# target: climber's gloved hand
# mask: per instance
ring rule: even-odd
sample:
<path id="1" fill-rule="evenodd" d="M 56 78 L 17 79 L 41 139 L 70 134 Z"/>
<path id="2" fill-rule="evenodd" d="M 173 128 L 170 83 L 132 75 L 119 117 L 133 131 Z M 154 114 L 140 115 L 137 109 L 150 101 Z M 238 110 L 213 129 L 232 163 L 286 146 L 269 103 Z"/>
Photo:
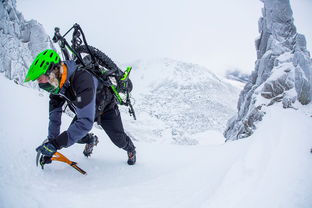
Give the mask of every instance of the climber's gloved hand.
<path id="1" fill-rule="evenodd" d="M 50 157 L 51 158 L 57 150 L 57 149 L 50 141 L 48 142 L 47 142 L 41 145 L 36 148 L 36 151 L 40 153 L 44 156 Z"/>
<path id="2" fill-rule="evenodd" d="M 52 162 L 51 158 L 53 157 L 45 156 L 41 155 L 40 160 L 39 162 L 43 170 L 43 168 L 45 164 L 50 164 Z"/>

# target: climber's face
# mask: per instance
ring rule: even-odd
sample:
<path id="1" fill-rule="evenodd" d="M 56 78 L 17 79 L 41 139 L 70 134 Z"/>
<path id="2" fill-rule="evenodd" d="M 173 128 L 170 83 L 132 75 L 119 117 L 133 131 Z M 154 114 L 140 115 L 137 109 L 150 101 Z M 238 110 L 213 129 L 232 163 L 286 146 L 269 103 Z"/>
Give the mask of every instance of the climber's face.
<path id="1" fill-rule="evenodd" d="M 48 83 L 49 81 L 49 77 L 46 75 L 44 74 L 42 75 L 37 79 L 38 83 Z"/>
<path id="2" fill-rule="evenodd" d="M 60 83 L 58 78 L 60 73 L 60 68 L 58 67 L 59 68 L 55 68 L 52 70 L 47 74 L 43 74 L 37 79 L 40 88 L 51 93 L 56 94 L 58 93 L 60 89 L 59 84 Z"/>

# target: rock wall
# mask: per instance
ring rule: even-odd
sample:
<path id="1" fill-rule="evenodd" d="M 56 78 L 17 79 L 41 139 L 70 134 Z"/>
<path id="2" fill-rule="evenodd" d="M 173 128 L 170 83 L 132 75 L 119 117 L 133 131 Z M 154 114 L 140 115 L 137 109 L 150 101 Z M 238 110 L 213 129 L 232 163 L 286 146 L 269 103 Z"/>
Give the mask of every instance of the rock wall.
<path id="1" fill-rule="evenodd" d="M 51 42 L 49 37 L 46 33 L 42 25 L 34 20 L 26 21 L 21 13 L 16 10 L 16 0 L 1 0 L 0 5 L 0 72 L 5 73 L 5 76 L 10 79 L 15 81 L 16 83 L 23 84 L 24 79 L 27 71 L 30 65 L 37 54 L 41 51 L 47 48 L 53 48 L 52 42 Z"/>
<path id="2" fill-rule="evenodd" d="M 301 104 L 308 104 L 311 100 L 312 91 L 311 87 L 312 73 L 312 64 L 310 54 L 307 50 L 306 45 L 306 41 L 305 36 L 296 32 L 289 0 L 262 0 L 264 7 L 262 10 L 263 17 L 260 18 L 258 24 L 260 36 L 256 41 L 257 58 L 254 70 L 249 81 L 245 86 L 240 95 L 238 103 L 238 114 L 229 121 L 224 134 L 227 140 L 234 140 L 244 138 L 250 136 L 256 128 L 255 124 L 262 119 L 265 114 L 265 107 L 275 104 L 277 102 L 282 102 L 284 108 L 292 107 L 293 103 L 298 100 Z"/>

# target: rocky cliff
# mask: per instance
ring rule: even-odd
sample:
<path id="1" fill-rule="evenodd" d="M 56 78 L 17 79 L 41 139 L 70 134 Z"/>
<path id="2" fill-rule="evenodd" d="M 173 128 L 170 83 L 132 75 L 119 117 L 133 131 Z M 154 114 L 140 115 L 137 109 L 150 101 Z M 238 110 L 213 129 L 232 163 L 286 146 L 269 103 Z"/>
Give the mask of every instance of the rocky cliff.
<path id="1" fill-rule="evenodd" d="M 45 32 L 43 26 L 34 20 L 26 21 L 21 13 L 16 10 L 16 0 L 1 0 L 0 5 L 0 72 L 5 73 L 6 77 L 20 84 L 22 84 L 26 73 L 32 61 L 37 54 L 41 51 L 47 48 L 53 48 L 52 42 L 50 41 L 49 37 Z"/>
<path id="2" fill-rule="evenodd" d="M 311 96 L 312 64 L 310 54 L 307 50 L 306 45 L 306 40 L 304 35 L 297 33 L 293 18 L 289 0 L 262 0 L 264 7 L 262 11 L 263 16 L 259 20 L 259 28 L 260 36 L 256 41 L 257 58 L 254 71 L 252 72 L 250 80 L 245 86 L 239 97 L 237 115 L 228 122 L 227 128 L 224 134 L 227 140 L 232 140 L 244 138 L 250 136 L 256 128 L 255 124 L 262 119 L 265 114 L 265 108 L 278 102 L 281 102 L 284 108 L 292 107 L 297 100 L 302 104 L 308 104 L 311 100 Z"/>

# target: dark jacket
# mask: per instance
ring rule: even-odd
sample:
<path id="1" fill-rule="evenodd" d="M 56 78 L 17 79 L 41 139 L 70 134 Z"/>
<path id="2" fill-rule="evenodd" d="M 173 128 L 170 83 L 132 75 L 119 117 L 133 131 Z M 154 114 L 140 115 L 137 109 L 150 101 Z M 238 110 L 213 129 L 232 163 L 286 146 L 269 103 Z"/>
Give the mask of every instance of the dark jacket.
<path id="1" fill-rule="evenodd" d="M 102 84 L 99 80 L 86 70 L 77 67 L 74 61 L 65 61 L 67 68 L 67 79 L 60 91 L 61 92 L 57 95 L 50 94 L 49 113 L 49 126 L 48 139 L 54 139 L 58 149 L 63 147 L 67 147 L 75 143 L 86 135 L 92 128 L 94 121 L 103 113 L 113 108 L 116 104 L 114 97 L 110 89 Z M 71 124 L 68 129 L 60 134 L 62 107 L 66 101 L 70 108 L 76 115 L 76 119 Z"/>

